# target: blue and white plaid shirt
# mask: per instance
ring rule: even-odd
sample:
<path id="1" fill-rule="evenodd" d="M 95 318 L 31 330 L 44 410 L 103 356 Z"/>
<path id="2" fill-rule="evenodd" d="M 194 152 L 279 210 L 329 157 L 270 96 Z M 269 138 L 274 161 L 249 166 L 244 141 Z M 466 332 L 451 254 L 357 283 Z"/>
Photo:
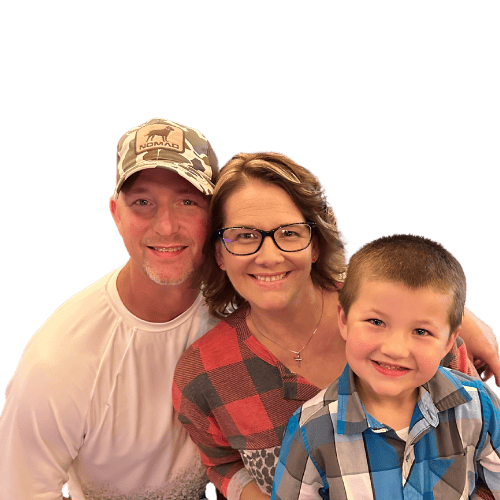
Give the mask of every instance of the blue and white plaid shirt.
<path id="1" fill-rule="evenodd" d="M 478 476 L 487 484 L 495 499 L 500 500 L 500 405 L 494 394 L 480 381 L 458 372 L 441 368 L 431 380 L 420 388 L 419 399 L 414 411 L 406 441 L 400 439 L 394 430 L 377 421 L 366 412 L 356 391 L 353 373 L 347 365 L 340 378 L 297 410 L 290 419 L 282 445 L 280 459 L 276 471 L 272 499 L 278 500 L 315 499 L 350 500 L 384 500 L 395 499 L 454 500 L 471 498 L 475 490 Z"/>

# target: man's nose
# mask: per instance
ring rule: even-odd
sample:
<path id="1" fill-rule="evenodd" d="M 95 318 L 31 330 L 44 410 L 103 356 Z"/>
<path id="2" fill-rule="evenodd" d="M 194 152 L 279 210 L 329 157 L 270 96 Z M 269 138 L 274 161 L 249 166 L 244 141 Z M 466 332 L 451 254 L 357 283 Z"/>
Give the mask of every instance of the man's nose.
<path id="1" fill-rule="evenodd" d="M 172 206 L 169 205 L 165 206 L 159 207 L 155 216 L 154 226 L 154 230 L 159 234 L 166 235 L 175 234 L 179 229 L 179 219 L 178 215 Z"/>

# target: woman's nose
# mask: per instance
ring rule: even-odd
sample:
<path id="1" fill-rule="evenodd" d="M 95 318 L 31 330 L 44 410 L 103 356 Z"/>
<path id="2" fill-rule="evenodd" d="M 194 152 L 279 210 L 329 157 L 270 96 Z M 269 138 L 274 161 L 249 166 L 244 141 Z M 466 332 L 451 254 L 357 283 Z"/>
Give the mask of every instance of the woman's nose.
<path id="1" fill-rule="evenodd" d="M 263 241 L 262 245 L 258 252 L 256 253 L 256 257 L 255 261 L 257 264 L 268 265 L 268 266 L 274 264 L 284 261 L 283 253 L 277 246 L 273 240 L 271 236 L 266 236 Z"/>

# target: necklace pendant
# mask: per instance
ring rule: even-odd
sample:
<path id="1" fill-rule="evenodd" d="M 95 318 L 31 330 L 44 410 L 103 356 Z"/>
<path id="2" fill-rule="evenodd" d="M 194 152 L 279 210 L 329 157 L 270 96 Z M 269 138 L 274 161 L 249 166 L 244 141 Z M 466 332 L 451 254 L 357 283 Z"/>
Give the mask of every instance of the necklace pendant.
<path id="1" fill-rule="evenodd" d="M 298 364 L 299 369 L 300 367 L 300 363 L 302 360 L 302 358 L 300 356 L 300 352 L 298 352 L 295 357 L 294 359 Z"/>

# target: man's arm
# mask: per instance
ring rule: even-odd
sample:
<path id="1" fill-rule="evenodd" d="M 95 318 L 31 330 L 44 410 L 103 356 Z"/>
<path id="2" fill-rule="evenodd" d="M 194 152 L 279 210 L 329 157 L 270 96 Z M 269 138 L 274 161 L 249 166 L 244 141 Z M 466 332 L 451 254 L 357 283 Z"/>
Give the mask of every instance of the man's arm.
<path id="1" fill-rule="evenodd" d="M 68 377 L 68 362 L 62 361 L 61 348 L 56 342 L 49 342 L 41 329 L 32 339 L 23 353 L 15 374 L 7 388 L 5 405 L 0 420 L 0 499 L 63 500 L 62 488 L 69 478 L 68 471 L 83 442 L 86 408 L 85 388 L 76 382 L 74 377 Z M 46 322 L 47 328 L 53 327 Z"/>

